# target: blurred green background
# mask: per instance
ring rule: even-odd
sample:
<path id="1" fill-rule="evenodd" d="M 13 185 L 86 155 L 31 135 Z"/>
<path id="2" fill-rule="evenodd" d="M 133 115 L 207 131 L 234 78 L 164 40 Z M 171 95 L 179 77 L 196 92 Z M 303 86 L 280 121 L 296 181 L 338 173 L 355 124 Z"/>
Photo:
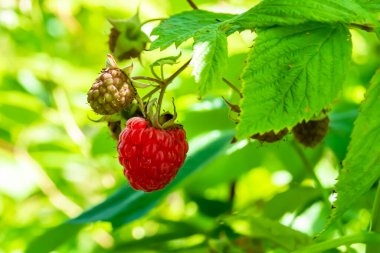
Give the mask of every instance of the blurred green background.
<path id="1" fill-rule="evenodd" d="M 128 185 L 117 160 L 116 143 L 111 137 L 105 124 L 92 122 L 98 117 L 91 111 L 86 99 L 86 93 L 105 63 L 105 56 L 108 52 L 107 40 L 110 26 L 106 18 L 127 19 L 134 15 L 139 5 L 141 19 L 163 18 L 190 9 L 185 0 L 170 1 L 164 0 L 91 1 L 77 0 L 0 0 L 0 252 L 23 252 L 33 239 L 48 229 L 76 216 L 86 209 L 97 204 L 117 189 Z M 295 144 L 290 134 L 284 141 L 273 144 L 261 144 L 254 141 L 242 141 L 224 150 L 216 159 L 188 177 L 145 216 L 129 223 L 116 230 L 109 223 L 99 222 L 89 225 L 76 236 L 59 248 L 57 252 L 208 252 L 228 248 L 232 252 L 287 252 L 279 248 L 274 235 L 264 229 L 258 232 L 241 223 L 249 221 L 257 225 L 253 217 L 267 217 L 312 236 L 321 230 L 328 216 L 330 206 L 324 204 L 315 182 L 302 159 L 306 157 L 328 193 L 335 183 L 340 161 L 344 158 L 353 122 L 356 118 L 358 105 L 362 101 L 371 76 L 379 66 L 380 44 L 374 35 L 353 29 L 353 63 L 343 91 L 332 112 L 330 130 L 325 142 L 315 149 L 305 149 Z M 195 148 L 199 143 L 212 141 L 211 137 L 234 127 L 228 108 L 221 99 L 221 95 L 238 104 L 238 96 L 223 84 L 202 100 L 198 99 L 197 88 L 189 68 L 169 86 L 164 106 L 171 111 L 171 97 L 175 98 L 179 118 Z M 244 32 L 229 37 L 229 64 L 227 78 L 238 86 L 245 56 L 252 44 L 253 34 Z M 368 195 L 342 219 L 346 233 L 366 230 L 369 224 L 372 195 Z M 219 1 L 197 1 L 200 8 L 218 12 L 239 13 L 251 7 L 256 1 L 231 0 Z M 162 52 L 156 51 L 143 52 L 141 62 L 134 60 L 134 75 L 149 75 L 149 64 L 162 57 L 176 55 L 180 51 L 173 46 Z M 181 46 L 182 55 L 179 61 L 184 62 L 191 57 L 191 40 Z M 151 22 L 142 28 L 148 34 L 158 22 Z M 333 238 L 338 235 L 335 228 L 324 236 Z M 228 225 L 220 220 L 229 217 L 237 220 Z M 170 74 L 181 65 L 166 68 Z M 355 249 L 360 253 L 364 245 L 355 245 Z M 119 66 L 127 66 L 130 62 L 121 62 Z"/>

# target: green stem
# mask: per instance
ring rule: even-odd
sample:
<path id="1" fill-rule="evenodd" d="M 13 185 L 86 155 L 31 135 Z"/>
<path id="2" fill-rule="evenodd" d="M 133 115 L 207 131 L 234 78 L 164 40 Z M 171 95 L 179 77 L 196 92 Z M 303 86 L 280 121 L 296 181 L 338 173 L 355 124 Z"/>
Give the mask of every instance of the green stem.
<path id="1" fill-rule="evenodd" d="M 199 9 L 195 3 L 191 0 L 187 0 L 188 4 L 194 9 L 196 10 Z"/>
<path id="2" fill-rule="evenodd" d="M 323 198 L 324 202 L 328 205 L 330 205 L 329 197 L 323 186 L 315 173 L 313 167 L 310 163 L 308 159 L 301 148 L 300 148 L 298 144 L 294 142 L 292 142 L 292 145 L 294 149 L 298 154 L 300 158 L 304 164 L 305 168 L 309 173 L 315 182 L 317 188 L 320 192 Z"/>
<path id="3" fill-rule="evenodd" d="M 380 235 L 371 233 L 366 233 L 362 234 L 354 235 L 342 237 L 335 239 L 326 241 L 308 246 L 307 246 L 303 248 L 292 252 L 293 253 L 309 253 L 324 252 L 330 249 L 332 249 L 345 245 L 351 245 L 357 243 L 380 243 Z M 373 252 L 379 252 L 377 251 L 379 250 L 375 251 Z"/>
<path id="4" fill-rule="evenodd" d="M 223 77 L 222 79 L 228 86 L 234 90 L 239 94 L 240 98 L 243 98 L 243 96 L 241 92 L 238 88 L 225 78 Z"/>
<path id="5" fill-rule="evenodd" d="M 162 21 L 168 19 L 166 18 L 152 18 L 154 19 L 150 19 L 145 21 L 140 24 L 140 28 L 146 24 L 151 22 L 158 21 Z"/>
<path id="6" fill-rule="evenodd" d="M 150 77 L 142 76 L 135 76 L 130 78 L 133 80 L 142 80 L 151 81 L 156 83 L 160 85 L 163 85 L 164 83 L 164 81 L 154 78 Z"/>
<path id="7" fill-rule="evenodd" d="M 371 231 L 376 233 L 380 233 L 380 212 L 379 214 L 380 208 L 380 182 L 379 180 L 378 184 L 372 211 L 372 222 L 370 230 Z M 373 242 L 367 244 L 366 253 L 375 253 L 379 252 L 380 244 L 379 242 Z"/>

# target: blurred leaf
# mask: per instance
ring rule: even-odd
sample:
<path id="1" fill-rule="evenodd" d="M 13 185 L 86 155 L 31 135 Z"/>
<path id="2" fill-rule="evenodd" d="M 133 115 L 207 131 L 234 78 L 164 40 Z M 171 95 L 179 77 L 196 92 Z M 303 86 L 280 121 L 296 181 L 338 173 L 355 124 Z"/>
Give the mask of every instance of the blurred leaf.
<path id="1" fill-rule="evenodd" d="M 103 155 L 107 155 L 112 154 L 115 156 L 117 155 L 117 151 L 116 147 L 117 145 L 117 141 L 112 138 L 111 135 L 110 130 L 109 132 L 108 128 L 103 127 L 99 132 L 99 133 L 95 135 L 92 139 L 92 146 L 91 151 L 94 156 Z"/>
<path id="2" fill-rule="evenodd" d="M 85 225 L 83 224 L 71 224 L 65 223 L 60 225 L 49 230 L 49 233 L 45 233 L 41 235 L 30 243 L 29 243 L 26 253 L 39 253 L 50 252 L 57 247 L 62 244 L 62 240 L 68 240 L 73 238 Z"/>
<path id="3" fill-rule="evenodd" d="M 249 171 L 254 168 L 262 166 L 271 171 L 287 170 L 292 176 L 295 184 L 302 182 L 306 175 L 304 165 L 297 152 L 293 149 L 291 141 L 282 141 L 272 144 L 261 144 L 255 141 L 243 146 L 244 142 L 231 145 L 231 146 L 229 151 L 201 171 L 197 173 L 186 183 L 189 191 L 203 192 L 206 189 L 217 185 L 235 180 Z M 315 149 L 305 149 L 304 152 L 313 167 L 319 161 L 323 154 L 323 145 Z M 191 187 L 196 184 L 198 187 Z"/>
<path id="4" fill-rule="evenodd" d="M 308 187 L 299 187 L 291 188 L 284 192 L 278 194 L 268 201 L 265 206 L 263 212 L 265 216 L 271 219 L 279 219 L 288 212 L 294 212 L 300 208 L 302 208 L 310 203 L 316 200 L 321 198 L 319 191 L 313 188 Z"/>
<path id="5" fill-rule="evenodd" d="M 200 232 L 199 230 L 192 226 L 187 225 L 182 222 L 178 222 L 178 223 L 175 227 L 171 227 L 169 232 L 161 233 L 155 235 L 150 237 L 145 237 L 139 240 L 135 240 L 119 244 L 115 248 L 115 250 L 126 250 L 139 249 L 144 250 L 153 249 L 157 250 L 165 247 L 165 244 L 172 240 L 189 237 Z"/>
<path id="6" fill-rule="evenodd" d="M 241 112 L 240 122 L 237 127 L 237 137 L 241 139 L 257 133 L 263 133 L 273 130 L 277 132 L 287 127 L 292 127 L 303 119 L 308 120 L 331 104 L 340 91 L 347 71 L 351 55 L 351 42 L 348 30 L 344 25 L 329 25 L 317 23 L 309 23 L 304 25 L 284 27 L 276 27 L 259 31 L 254 47 L 248 57 L 248 62 L 242 77 L 243 81 L 243 98 L 241 104 Z"/>
<path id="7" fill-rule="evenodd" d="M 227 219 L 226 222 L 232 226 L 238 233 L 254 238 L 259 238 L 266 239 L 288 250 L 294 250 L 301 247 L 305 246 L 311 243 L 312 239 L 307 235 L 288 227 L 283 225 L 279 222 L 262 217 L 236 216 L 238 217 L 232 217 Z"/>
<path id="8" fill-rule="evenodd" d="M 213 27 L 209 29 L 217 29 L 216 25 L 226 20 L 230 19 L 235 16 L 231 14 L 216 13 L 200 10 L 193 10 L 180 13 L 172 16 L 168 19 L 164 21 L 152 31 L 151 35 L 158 35 L 159 37 L 153 41 L 149 49 L 152 50 L 159 48 L 163 50 L 173 44 L 177 47 L 185 41 L 190 38 L 194 37 L 197 33 L 199 31 L 208 27 Z"/>
<path id="9" fill-rule="evenodd" d="M 224 69 L 226 68 L 228 56 L 227 47 L 227 38 L 224 32 L 217 29 L 213 29 L 205 28 L 200 31 L 196 34 L 191 64 L 194 68 L 192 73 L 195 77 L 196 82 L 198 82 L 200 86 L 199 85 L 200 96 L 204 95 L 206 92 L 222 82 L 222 77 Z"/>
<path id="10" fill-rule="evenodd" d="M 212 161 L 217 158 L 220 153 L 228 144 L 234 134 L 231 130 L 216 135 L 212 133 L 194 140 L 190 144 L 190 149 L 187 160 L 176 177 L 165 189 L 151 193 L 147 193 L 133 190 L 130 186 L 122 188 L 109 197 L 104 201 L 96 206 L 86 211 L 77 217 L 61 225 L 69 230 L 70 226 L 66 224 L 74 224 L 73 229 L 70 234 L 78 232 L 76 224 L 82 224 L 100 221 L 108 221 L 112 223 L 114 227 L 118 227 L 141 217 L 157 204 L 160 199 L 161 199 L 174 188 L 190 174 L 202 168 Z M 62 244 L 65 240 L 66 234 L 54 235 L 54 231 L 48 231 L 41 236 L 47 238 L 55 235 Z M 31 247 L 28 252 L 37 252 L 38 248 Z M 50 249 L 51 251 L 60 244 L 55 244 Z M 59 229 L 59 225 L 56 229 Z M 35 240 L 39 240 L 40 237 Z"/>
<path id="11" fill-rule="evenodd" d="M 348 146 L 350 141 L 350 137 L 354 124 L 355 119 L 356 119 L 358 114 L 358 110 L 354 108 L 353 109 L 349 108 L 345 108 L 344 110 L 336 111 L 337 110 L 332 111 L 329 115 L 330 120 L 330 124 L 328 133 L 326 137 L 326 144 L 333 150 L 339 161 L 342 161 L 346 155 Z"/>
<path id="12" fill-rule="evenodd" d="M 362 104 L 360 108 L 360 112 L 355 124 L 351 137 L 351 141 L 347 155 L 343 163 L 343 168 L 340 173 L 336 186 L 337 196 L 337 200 L 333 203 L 337 207 L 333 209 L 331 221 L 335 219 L 341 215 L 357 201 L 361 195 L 368 191 L 372 186 L 380 177 L 380 114 L 380 69 L 372 79 L 370 87 L 367 92 L 366 99 Z"/>
<path id="13" fill-rule="evenodd" d="M 193 194 L 190 193 L 189 198 L 197 204 L 199 211 L 208 216 L 213 217 L 217 217 L 229 211 L 232 207 L 232 203 L 230 202 L 226 202 L 218 200 L 214 200 L 205 198 L 199 195 Z"/>

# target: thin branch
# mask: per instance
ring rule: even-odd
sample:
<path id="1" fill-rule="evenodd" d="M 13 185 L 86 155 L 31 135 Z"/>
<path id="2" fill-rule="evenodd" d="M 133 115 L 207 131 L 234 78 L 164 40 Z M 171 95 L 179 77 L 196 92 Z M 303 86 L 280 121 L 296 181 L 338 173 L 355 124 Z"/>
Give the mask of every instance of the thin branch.
<path id="1" fill-rule="evenodd" d="M 241 92 L 238 88 L 225 78 L 222 78 L 222 79 L 225 83 L 239 94 L 240 98 L 243 98 L 243 96 Z"/>
<path id="2" fill-rule="evenodd" d="M 195 3 L 191 0 L 187 0 L 188 4 L 195 10 L 199 9 Z"/>
<path id="3" fill-rule="evenodd" d="M 143 101 L 150 97 L 155 93 L 160 90 L 160 87 L 157 87 L 155 88 L 148 93 L 144 96 L 142 98 Z"/>
<path id="4" fill-rule="evenodd" d="M 144 80 L 151 81 L 157 83 L 161 85 L 164 85 L 165 84 L 164 81 L 154 78 L 150 77 L 142 76 L 135 76 L 130 78 L 133 80 Z"/>
<path id="5" fill-rule="evenodd" d="M 294 142 L 292 142 L 292 145 L 294 149 L 297 153 L 302 161 L 305 167 L 305 168 L 309 173 L 311 177 L 312 177 L 316 184 L 316 186 L 320 192 L 326 204 L 330 205 L 329 197 L 321 183 L 314 171 L 313 167 L 310 163 L 308 159 L 301 148 L 300 148 L 298 144 Z"/>
<path id="6" fill-rule="evenodd" d="M 140 28 L 141 27 L 148 23 L 156 21 L 162 21 L 168 19 L 166 18 L 152 18 L 154 19 L 150 19 L 145 21 L 140 24 Z"/>
<path id="7" fill-rule="evenodd" d="M 183 65 L 174 73 L 169 77 L 168 78 L 164 80 L 164 82 L 167 86 L 169 84 L 189 65 L 191 61 L 191 58 Z"/>

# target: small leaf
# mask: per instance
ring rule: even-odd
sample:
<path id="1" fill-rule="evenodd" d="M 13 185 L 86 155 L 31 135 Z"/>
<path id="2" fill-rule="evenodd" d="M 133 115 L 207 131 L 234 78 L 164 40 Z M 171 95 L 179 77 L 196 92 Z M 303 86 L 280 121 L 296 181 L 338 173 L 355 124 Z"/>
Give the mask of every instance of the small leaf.
<path id="1" fill-rule="evenodd" d="M 238 138 L 243 138 L 258 133 L 263 133 L 273 130 L 277 132 L 284 128 L 292 127 L 303 120 L 308 120 L 331 104 L 338 94 L 346 75 L 351 55 L 351 39 L 347 28 L 341 24 L 331 25 L 316 23 L 310 23 L 305 25 L 277 27 L 262 30 L 258 32 L 258 38 L 248 58 L 248 62 L 242 76 L 243 84 L 243 97 L 241 107 L 242 112 L 237 131 Z"/>
<path id="2" fill-rule="evenodd" d="M 326 0 L 322 1 L 318 0 L 266 0 L 228 22 L 232 25 L 239 26 L 238 30 L 251 29 L 258 27 L 266 27 L 280 25 L 297 25 L 312 21 L 327 23 L 355 23 L 365 25 L 369 24 L 376 25 L 378 23 L 375 17 L 371 15 L 368 11 L 363 8 L 354 0 Z"/>
<path id="3" fill-rule="evenodd" d="M 359 115 L 355 123 L 348 152 L 343 164 L 343 168 L 340 173 L 336 186 L 337 196 L 337 200 L 333 203 L 336 207 L 333 211 L 332 216 L 332 220 L 341 215 L 347 210 L 366 192 L 370 189 L 375 182 L 379 179 L 380 175 L 380 109 L 380 70 L 378 70 L 371 82 L 370 88 L 368 89 L 365 101 L 361 104 Z"/>
<path id="4" fill-rule="evenodd" d="M 229 14 L 217 13 L 200 10 L 193 10 L 180 13 L 172 16 L 168 19 L 164 21 L 152 31 L 151 35 L 158 35 L 159 37 L 153 41 L 149 49 L 152 50 L 159 48 L 163 50 L 173 44 L 177 47 L 188 39 L 194 37 L 197 32 L 207 27 L 222 23 L 224 21 L 232 18 L 235 15 Z"/>
<path id="5" fill-rule="evenodd" d="M 210 89 L 216 86 L 217 83 L 221 81 L 224 69 L 227 64 L 228 53 L 227 52 L 227 38 L 225 34 L 217 29 L 204 29 L 195 36 L 195 40 L 194 47 L 193 56 L 191 64 L 194 68 L 192 73 L 195 77 L 196 83 L 197 81 L 200 85 L 199 89 L 202 96 Z"/>

